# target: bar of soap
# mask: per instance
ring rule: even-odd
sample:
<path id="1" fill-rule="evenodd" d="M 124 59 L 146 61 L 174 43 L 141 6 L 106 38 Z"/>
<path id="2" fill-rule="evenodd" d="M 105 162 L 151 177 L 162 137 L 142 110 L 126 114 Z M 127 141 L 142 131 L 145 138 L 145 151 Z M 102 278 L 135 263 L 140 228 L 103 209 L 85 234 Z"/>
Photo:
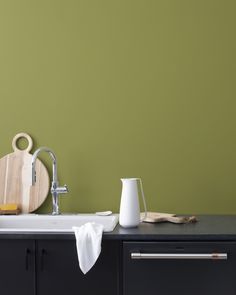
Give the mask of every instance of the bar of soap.
<path id="1" fill-rule="evenodd" d="M 7 204 L 0 204 L 0 210 L 9 211 L 7 210 L 12 211 L 13 211 L 18 209 L 18 205 L 14 203 L 11 203 Z"/>
<path id="2" fill-rule="evenodd" d="M 112 214 L 112 211 L 103 211 L 101 212 L 95 212 L 96 215 L 101 216 L 108 216 Z"/>

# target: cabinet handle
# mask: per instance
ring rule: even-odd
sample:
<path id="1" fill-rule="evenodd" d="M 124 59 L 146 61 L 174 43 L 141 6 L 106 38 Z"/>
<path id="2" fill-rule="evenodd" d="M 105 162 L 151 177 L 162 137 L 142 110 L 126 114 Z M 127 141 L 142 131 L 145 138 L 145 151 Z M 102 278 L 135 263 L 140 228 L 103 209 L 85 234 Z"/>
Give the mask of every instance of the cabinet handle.
<path id="1" fill-rule="evenodd" d="M 31 252 L 29 248 L 26 248 L 25 255 L 25 268 L 27 272 L 29 268 L 29 256 Z"/>
<path id="2" fill-rule="evenodd" d="M 44 257 L 46 253 L 46 250 L 45 249 L 41 249 L 40 259 L 41 271 L 45 270 L 44 269 Z"/>
<path id="3" fill-rule="evenodd" d="M 134 252 L 136 253 L 131 253 L 131 259 L 184 259 L 209 260 L 227 260 L 227 253 L 206 253 L 208 254 L 200 253 L 180 253 L 182 254 L 174 253 L 146 253 Z"/>

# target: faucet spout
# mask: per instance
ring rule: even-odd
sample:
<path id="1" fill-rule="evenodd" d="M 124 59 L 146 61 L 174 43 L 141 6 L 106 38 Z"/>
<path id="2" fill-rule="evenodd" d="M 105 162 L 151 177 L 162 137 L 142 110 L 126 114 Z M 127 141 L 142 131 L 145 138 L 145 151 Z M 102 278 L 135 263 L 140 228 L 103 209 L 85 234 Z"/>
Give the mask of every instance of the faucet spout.
<path id="1" fill-rule="evenodd" d="M 41 153 L 43 151 L 47 152 L 51 157 L 53 162 L 53 182 L 57 182 L 57 161 L 55 153 L 50 149 L 46 147 L 39 147 L 35 152 L 32 157 L 32 185 L 34 185 L 36 181 L 36 169 L 35 171 L 36 160 L 38 157 L 39 153 Z"/>
<path id="2" fill-rule="evenodd" d="M 44 151 L 48 153 L 50 156 L 52 160 L 53 164 L 53 174 L 51 186 L 52 202 L 53 208 L 52 215 L 56 215 L 60 214 L 59 205 L 59 194 L 64 194 L 68 192 L 68 189 L 66 185 L 62 186 L 64 187 L 59 187 L 57 172 L 57 159 L 55 153 L 50 149 L 46 147 L 40 147 L 40 148 L 36 150 L 32 157 L 32 185 L 35 185 L 36 181 L 36 168 L 35 170 L 36 165 L 36 161 L 40 152 Z"/>

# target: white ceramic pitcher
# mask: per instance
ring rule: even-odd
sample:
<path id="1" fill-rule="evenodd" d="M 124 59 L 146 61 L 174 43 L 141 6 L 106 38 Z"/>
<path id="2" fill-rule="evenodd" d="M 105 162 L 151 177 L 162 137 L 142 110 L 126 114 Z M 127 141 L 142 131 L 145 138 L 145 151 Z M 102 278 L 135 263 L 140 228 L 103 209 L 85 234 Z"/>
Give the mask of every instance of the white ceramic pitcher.
<path id="1" fill-rule="evenodd" d="M 142 182 L 140 178 L 123 178 L 121 179 L 122 183 L 122 190 L 120 206 L 119 223 L 121 226 L 126 228 L 138 226 L 140 222 L 141 222 L 146 218 L 147 212 L 146 203 L 144 194 L 143 189 Z M 140 183 L 141 192 L 144 206 L 145 213 L 144 217 L 140 220 L 140 208 L 139 204 L 138 185 L 138 180 Z"/>

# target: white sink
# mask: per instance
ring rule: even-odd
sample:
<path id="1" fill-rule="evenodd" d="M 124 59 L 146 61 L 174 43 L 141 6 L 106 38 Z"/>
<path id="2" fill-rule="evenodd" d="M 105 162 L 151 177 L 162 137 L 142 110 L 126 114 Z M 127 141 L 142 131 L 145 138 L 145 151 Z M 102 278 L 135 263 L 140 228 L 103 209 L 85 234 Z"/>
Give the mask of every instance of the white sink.
<path id="1" fill-rule="evenodd" d="M 118 222 L 118 215 L 102 216 L 98 216 L 94 214 L 78 214 L 58 215 L 54 216 L 50 215 L 24 214 L 26 215 L 10 215 L 0 216 L 0 232 L 40 232 L 72 232 L 72 226 L 80 226 L 88 222 L 93 222 L 101 224 L 104 226 L 104 232 L 112 232 Z"/>

